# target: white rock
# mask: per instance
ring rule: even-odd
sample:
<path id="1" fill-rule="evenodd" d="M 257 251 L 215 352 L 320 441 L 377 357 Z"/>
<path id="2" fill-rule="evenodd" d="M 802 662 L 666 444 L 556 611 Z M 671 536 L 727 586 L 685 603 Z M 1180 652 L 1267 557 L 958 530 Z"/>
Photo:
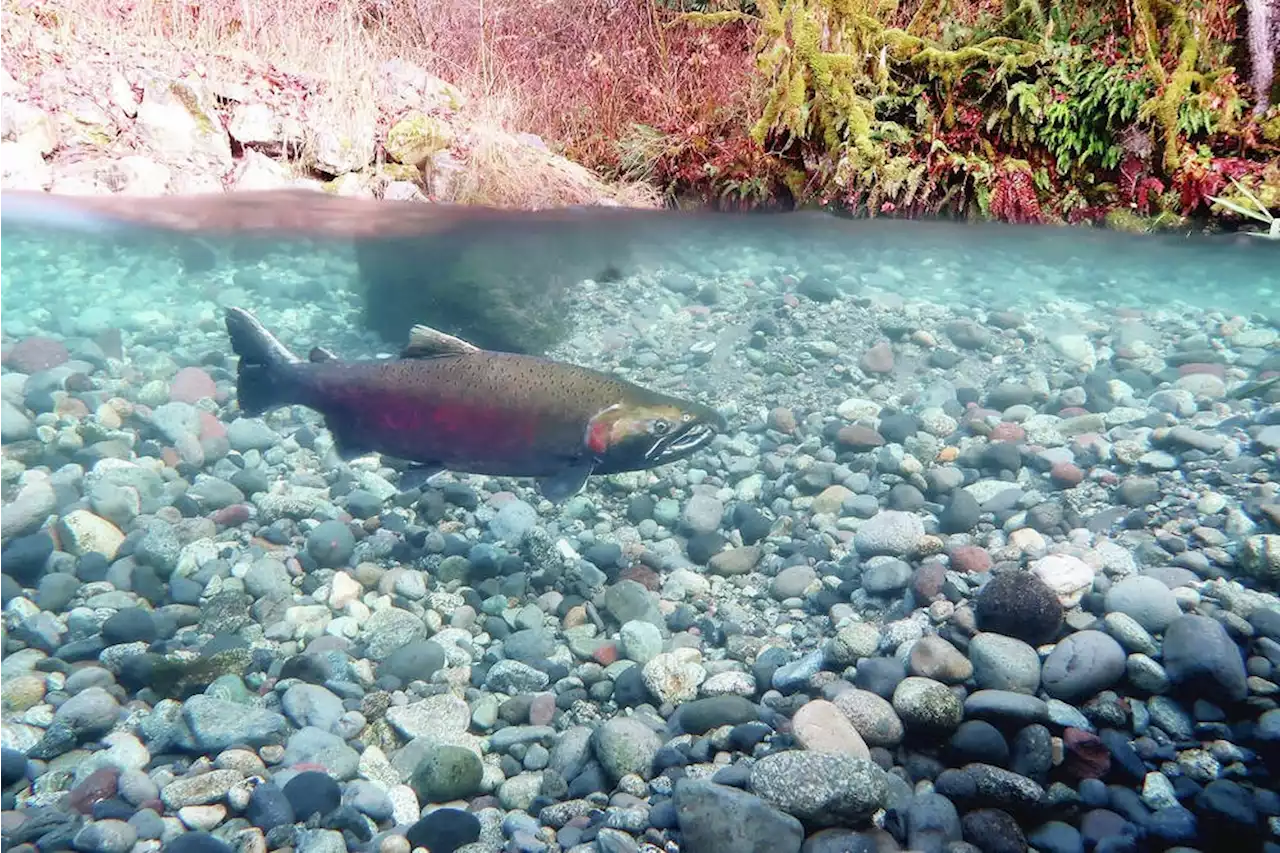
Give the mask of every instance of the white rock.
<path id="1" fill-rule="evenodd" d="M 416 184 L 406 181 L 392 181 L 387 184 L 382 193 L 383 199 L 389 201 L 413 201 L 424 202 L 426 198 Z"/>
<path id="2" fill-rule="evenodd" d="M 696 572 L 683 568 L 677 568 L 666 577 L 662 589 L 662 596 L 668 600 L 681 601 L 691 597 L 696 599 L 704 597 L 710 592 L 710 584 L 706 577 Z"/>
<path id="3" fill-rule="evenodd" d="M 362 587 L 351 575 L 343 570 L 335 574 L 331 582 L 331 589 L 328 601 L 330 606 L 335 610 L 341 610 L 351 602 L 358 600 L 362 592 Z"/>
<path id="4" fill-rule="evenodd" d="M 420 806 L 415 792 L 408 786 L 401 783 L 390 788 L 387 793 L 393 808 L 393 822 L 398 825 L 409 825 L 417 822 L 420 817 Z"/>
<path id="5" fill-rule="evenodd" d="M 115 525 L 84 509 L 73 511 L 60 519 L 58 523 L 61 543 L 68 552 L 78 556 L 93 552 L 101 554 L 109 560 L 113 560 L 125 536 Z"/>
<path id="6" fill-rule="evenodd" d="M 0 182 L 5 189 L 18 190 L 46 190 L 53 185 L 53 169 L 44 159 L 37 147 L 32 144 L 6 140 L 0 143 Z"/>
<path id="7" fill-rule="evenodd" d="M 5 96 L 0 109 L 0 128 L 4 139 L 29 145 L 42 155 L 47 156 L 57 147 L 58 138 L 56 126 L 50 116 L 37 107 Z"/>
<path id="8" fill-rule="evenodd" d="M 837 414 L 842 418 L 849 421 L 872 420 L 877 419 L 882 408 L 877 402 L 860 398 L 847 398 L 837 406 Z"/>
<path id="9" fill-rule="evenodd" d="M 1097 356 L 1094 346 L 1086 335 L 1071 333 L 1057 336 L 1051 342 L 1061 355 L 1076 366 L 1088 370 L 1093 370 L 1097 363 Z"/>
<path id="10" fill-rule="evenodd" d="M 254 190 L 273 190 L 289 186 L 292 178 L 287 166 L 253 149 L 246 149 L 233 177 L 233 185 L 237 191 Z"/>
<path id="11" fill-rule="evenodd" d="M 329 128 L 317 128 L 315 138 L 315 152 L 316 168 L 323 173 L 335 176 L 341 176 L 364 168 L 372 162 L 375 148 L 374 124 L 370 120 L 367 127 L 361 127 L 345 134 Z"/>
<path id="12" fill-rule="evenodd" d="M 118 191 L 124 194 L 139 196 L 160 196 L 167 192 L 172 176 L 170 168 L 145 156 L 135 154 L 120 158 L 115 164 L 121 181 Z"/>
<path id="13" fill-rule="evenodd" d="M 1077 557 L 1066 554 L 1050 554 L 1032 563 L 1030 570 L 1039 577 L 1057 595 L 1063 607 L 1073 607 L 1079 604 L 1084 595 L 1092 586 L 1094 578 L 1094 569 Z"/>
<path id="14" fill-rule="evenodd" d="M 177 166 L 191 166 L 195 172 L 215 171 L 225 174 L 232 166 L 230 140 L 211 104 L 211 98 L 203 82 L 192 75 L 180 80 L 152 79 L 146 84 L 143 99 L 137 113 L 137 128 L 148 147 L 163 159 Z"/>
<path id="15" fill-rule="evenodd" d="M 697 697 L 699 687 L 706 678 L 706 672 L 703 666 L 701 653 L 697 649 L 679 648 L 672 652 L 659 654 L 643 666 L 642 677 L 647 687 L 661 702 L 680 703 L 690 701 Z"/>
<path id="16" fill-rule="evenodd" d="M 108 83 L 111 102 L 126 116 L 132 118 L 137 115 L 138 107 L 138 101 L 132 86 L 120 71 L 116 70 L 111 73 Z"/>
<path id="17" fill-rule="evenodd" d="M 19 93 L 24 90 L 24 87 L 16 81 L 6 69 L 0 69 L 0 92 L 7 95 Z"/>
<path id="18" fill-rule="evenodd" d="M 73 99 L 56 117 L 60 137 L 67 146 L 82 145 L 102 148 L 110 144 L 118 135 L 118 129 L 113 119 L 98 103 L 86 97 Z"/>
<path id="19" fill-rule="evenodd" d="M 1179 377 L 1174 383 L 1176 388 L 1189 392 L 1196 398 L 1219 399 L 1226 394 L 1226 386 L 1224 380 L 1210 373 L 1192 373 Z"/>
<path id="20" fill-rule="evenodd" d="M 281 142 L 281 123 L 270 106 L 262 103 L 237 104 L 228 123 L 228 131 L 233 139 L 245 146 L 267 146 Z"/>

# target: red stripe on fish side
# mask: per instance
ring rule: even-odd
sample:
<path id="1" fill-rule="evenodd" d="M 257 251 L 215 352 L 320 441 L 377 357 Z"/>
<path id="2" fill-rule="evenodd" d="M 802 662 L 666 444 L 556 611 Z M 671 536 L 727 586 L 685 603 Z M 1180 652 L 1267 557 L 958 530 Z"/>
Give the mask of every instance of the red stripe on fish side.
<path id="1" fill-rule="evenodd" d="M 428 432 L 437 440 L 445 440 L 467 447 L 517 449 L 532 446 L 537 439 L 537 424 L 535 420 L 525 417 L 499 405 L 479 403 L 473 404 L 457 404 L 429 407 L 408 403 L 384 405 L 377 416 L 383 427 L 398 432 Z"/>

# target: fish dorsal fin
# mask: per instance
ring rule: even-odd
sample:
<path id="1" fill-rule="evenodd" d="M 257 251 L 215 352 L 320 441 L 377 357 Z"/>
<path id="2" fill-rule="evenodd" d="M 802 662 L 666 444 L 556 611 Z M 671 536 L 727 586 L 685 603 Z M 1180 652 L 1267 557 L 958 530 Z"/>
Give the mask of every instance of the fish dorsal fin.
<path id="1" fill-rule="evenodd" d="M 462 339 L 423 325 L 414 325 L 410 331 L 408 343 L 401 352 L 403 358 L 425 358 L 476 353 L 480 351 L 478 347 Z"/>
<path id="2" fill-rule="evenodd" d="M 310 362 L 315 363 L 336 360 L 336 355 L 331 351 L 325 348 L 316 346 L 310 351 L 308 357 Z"/>

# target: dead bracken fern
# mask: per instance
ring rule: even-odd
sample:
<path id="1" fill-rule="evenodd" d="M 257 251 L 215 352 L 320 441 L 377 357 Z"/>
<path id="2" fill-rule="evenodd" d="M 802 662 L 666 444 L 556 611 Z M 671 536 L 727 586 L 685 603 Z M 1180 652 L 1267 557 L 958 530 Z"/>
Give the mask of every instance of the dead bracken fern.
<path id="1" fill-rule="evenodd" d="M 513 81 L 538 78 L 532 66 L 504 67 L 500 41 L 478 49 L 489 58 L 486 68 L 468 64 L 471 57 L 437 35 L 437 25 L 452 15 L 464 22 L 476 7 L 463 0 L 426 4 L 408 0 L 207 0 L 3 0 L 5 65 L 21 83 L 34 80 L 52 69 L 116 63 L 121 69 L 179 76 L 192 71 L 209 80 L 215 91 L 241 91 L 247 75 L 265 77 L 291 90 L 306 134 L 294 161 L 304 167 L 315 161 L 316 131 L 331 133 L 340 139 L 353 139 L 374 129 L 384 133 L 399 116 L 380 111 L 376 82 L 382 65 L 399 58 L 472 89 L 468 107 L 455 117 L 458 141 L 475 143 L 476 150 L 459 152 L 460 170 L 446 185 L 450 200 L 524 207 L 590 203 L 603 199 L 644 206 L 656 204 L 656 195 L 646 186 L 615 186 L 584 168 L 564 164 L 518 131 L 544 131 L 548 122 L 532 123 L 530 117 L 547 115 Z M 510 0 L 490 0 L 490 15 L 510 16 L 519 5 Z M 487 74 L 491 86 L 477 90 Z M 470 32 L 461 24 L 454 37 Z"/>
<path id="2" fill-rule="evenodd" d="M 494 126 L 477 126 L 468 133 L 466 144 L 468 156 L 459 173 L 446 182 L 447 189 L 438 196 L 438 201 L 538 209 L 562 205 L 589 205 L 607 196 L 620 205 L 652 207 L 658 204 L 657 193 L 647 184 L 628 184 L 611 193 L 590 171 L 579 165 L 518 139 L 514 135 Z"/>

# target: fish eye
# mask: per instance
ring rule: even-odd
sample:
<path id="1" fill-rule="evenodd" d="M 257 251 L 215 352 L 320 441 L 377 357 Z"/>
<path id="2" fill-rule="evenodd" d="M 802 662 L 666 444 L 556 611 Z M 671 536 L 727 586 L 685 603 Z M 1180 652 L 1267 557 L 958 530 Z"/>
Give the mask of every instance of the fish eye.
<path id="1" fill-rule="evenodd" d="M 665 419 L 655 419 L 650 427 L 650 431 L 654 434 L 660 436 L 666 435 L 671 430 L 671 422 Z"/>

